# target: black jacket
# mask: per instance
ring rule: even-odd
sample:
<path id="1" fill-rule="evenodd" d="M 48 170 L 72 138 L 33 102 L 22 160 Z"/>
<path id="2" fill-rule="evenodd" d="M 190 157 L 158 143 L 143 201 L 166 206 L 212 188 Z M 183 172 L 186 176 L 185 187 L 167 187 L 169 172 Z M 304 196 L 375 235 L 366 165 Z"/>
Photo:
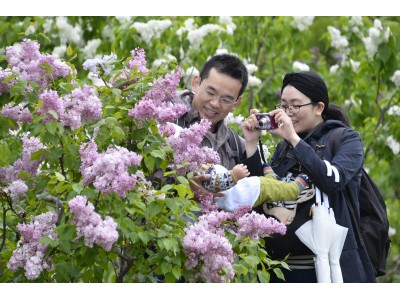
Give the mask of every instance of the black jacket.
<path id="1" fill-rule="evenodd" d="M 364 248 L 358 249 L 349 211 L 345 199 L 344 189 L 347 186 L 359 218 L 359 207 L 358 198 L 361 176 L 361 170 L 364 159 L 363 148 L 360 137 L 355 131 L 349 128 L 345 129 L 340 141 L 340 146 L 335 149 L 336 153 L 332 155 L 329 143 L 330 130 L 339 127 L 347 127 L 339 121 L 328 120 L 315 128 L 311 134 L 302 137 L 301 141 L 294 148 L 285 141 L 279 143 L 270 162 L 272 167 L 276 174 L 282 177 L 291 172 L 295 176 L 300 173 L 305 173 L 318 189 L 327 194 L 331 206 L 335 214 L 336 222 L 349 229 L 341 256 L 340 261 L 344 282 L 376 282 L 371 263 Z M 274 255 L 274 247 L 278 258 L 282 258 L 283 253 L 278 254 L 283 247 L 291 247 L 291 255 L 303 255 L 312 253 L 305 245 L 301 243 L 295 234 L 288 234 L 279 239 L 270 239 L 265 242 L 270 244 L 270 251 Z M 252 177 L 262 175 L 260 155 L 257 151 L 253 156 L 242 162 L 247 165 Z M 328 162 L 338 170 L 340 181 L 335 183 L 335 176 L 328 176 L 328 168 L 324 160 Z M 305 215 L 314 201 L 310 201 L 298 205 L 296 218 L 300 219 L 302 207 Z M 301 224 L 292 223 L 294 227 L 299 227 L 307 220 L 300 220 Z"/>

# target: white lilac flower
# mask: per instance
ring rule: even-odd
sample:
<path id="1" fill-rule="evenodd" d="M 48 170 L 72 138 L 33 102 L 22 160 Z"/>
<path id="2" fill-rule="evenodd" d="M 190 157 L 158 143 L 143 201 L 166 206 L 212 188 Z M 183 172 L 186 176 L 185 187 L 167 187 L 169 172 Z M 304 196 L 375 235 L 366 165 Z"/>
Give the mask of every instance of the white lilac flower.
<path id="1" fill-rule="evenodd" d="M 117 16 L 114 18 L 116 18 L 118 22 L 122 25 L 128 23 L 130 23 L 132 18 L 133 17 L 127 16 Z"/>
<path id="2" fill-rule="evenodd" d="M 250 87 L 255 86 L 259 86 L 261 84 L 261 80 L 258 78 L 254 76 L 250 75 L 249 74 L 248 80 L 248 84 Z"/>
<path id="3" fill-rule="evenodd" d="M 66 53 L 67 47 L 66 45 L 59 45 L 61 46 L 56 46 L 53 50 L 52 55 L 56 57 L 56 58 L 60 58 L 64 57 L 65 53 Z"/>
<path id="4" fill-rule="evenodd" d="M 360 16 L 351 16 L 349 22 L 350 26 L 363 26 L 362 17 Z"/>
<path id="5" fill-rule="evenodd" d="M 309 28 L 312 24 L 315 17 L 313 16 L 294 16 L 293 19 L 292 26 L 300 31 L 304 31 Z"/>
<path id="6" fill-rule="evenodd" d="M 391 78 L 391 81 L 395 83 L 394 84 L 397 86 L 400 86 L 400 70 L 396 70 Z"/>
<path id="7" fill-rule="evenodd" d="M 227 54 L 229 54 L 229 51 L 226 49 L 218 48 L 216 51 L 216 55 Z"/>
<path id="8" fill-rule="evenodd" d="M 254 64 L 246 64 L 246 68 L 247 70 L 249 75 L 253 74 L 254 72 L 258 71 L 258 67 Z"/>
<path id="9" fill-rule="evenodd" d="M 111 43 L 114 41 L 115 37 L 113 33 L 113 29 L 110 25 L 106 24 L 108 25 L 104 26 L 101 34 L 102 38 L 107 41 Z"/>
<path id="10" fill-rule="evenodd" d="M 339 65 L 337 64 L 333 65 L 332 65 L 329 70 L 329 73 L 333 74 L 336 73 L 339 67 Z"/>
<path id="11" fill-rule="evenodd" d="M 32 34 L 36 32 L 36 28 L 32 25 L 28 26 L 28 27 L 25 32 L 26 35 L 28 35 Z"/>
<path id="12" fill-rule="evenodd" d="M 140 22 L 135 22 L 131 27 L 136 29 L 139 33 L 141 37 L 145 42 L 149 44 L 153 38 L 159 38 L 163 32 L 169 28 L 172 24 L 173 23 L 169 20 L 151 20 L 146 23 Z"/>
<path id="13" fill-rule="evenodd" d="M 388 115 L 400 116 L 400 107 L 396 105 L 395 105 L 391 107 L 390 107 L 387 113 L 388 113 Z"/>
<path id="14" fill-rule="evenodd" d="M 194 25 L 194 20 L 193 18 L 189 18 L 184 21 L 184 27 L 180 27 L 177 31 L 176 33 L 180 38 L 184 32 L 190 31 L 196 29 L 194 28 L 198 28 Z"/>
<path id="15" fill-rule="evenodd" d="M 369 35 L 363 39 L 364 44 L 366 48 L 368 57 L 371 61 L 376 53 L 377 53 L 379 45 L 383 43 L 388 41 L 390 34 L 390 29 L 388 26 L 385 31 L 380 21 L 381 20 L 375 19 L 374 22 L 374 27 L 369 28 Z"/>
<path id="16" fill-rule="evenodd" d="M 219 23 L 221 24 L 225 24 L 226 26 L 226 32 L 231 35 L 233 34 L 236 29 L 236 25 L 235 24 L 230 16 L 222 16 L 220 17 L 219 18 Z"/>
<path id="17" fill-rule="evenodd" d="M 295 61 L 292 66 L 293 70 L 296 71 L 310 71 L 310 67 L 306 64 L 298 61 Z"/>
<path id="18" fill-rule="evenodd" d="M 43 25 L 43 31 L 45 34 L 51 31 L 51 28 L 53 23 L 53 19 L 47 18 L 44 24 Z"/>
<path id="19" fill-rule="evenodd" d="M 388 136 L 386 140 L 386 142 L 387 146 L 391 149 L 394 154 L 395 155 L 399 154 L 400 150 L 400 145 L 398 141 L 392 136 Z"/>
<path id="20" fill-rule="evenodd" d="M 233 113 L 230 112 L 224 120 L 226 125 L 232 124 L 236 124 L 240 126 L 240 125 L 243 121 L 245 118 L 241 115 L 234 116 Z"/>
<path id="21" fill-rule="evenodd" d="M 92 39 L 94 40 L 89 40 L 86 45 L 82 50 L 82 51 L 84 54 L 85 58 L 91 58 L 95 56 L 97 49 L 100 45 L 101 44 L 101 40 L 99 39 Z"/>
<path id="22" fill-rule="evenodd" d="M 338 50 L 342 53 L 346 53 L 348 52 L 347 48 L 349 45 L 348 41 L 346 37 L 341 35 L 341 31 L 336 28 L 331 26 L 328 26 L 328 31 L 331 37 L 331 46 Z"/>
<path id="23" fill-rule="evenodd" d="M 188 36 L 187 37 L 190 43 L 190 48 L 195 49 L 199 48 L 205 36 L 211 33 L 216 32 L 223 30 L 221 26 L 213 24 L 206 24 L 197 29 L 191 30 L 188 32 Z"/>
<path id="24" fill-rule="evenodd" d="M 83 33 L 80 25 L 78 24 L 74 26 L 68 23 L 68 21 L 66 17 L 57 17 L 56 21 L 56 25 L 59 31 L 59 35 L 61 43 L 62 44 L 75 43 L 73 44 L 81 45 L 83 40 Z"/>

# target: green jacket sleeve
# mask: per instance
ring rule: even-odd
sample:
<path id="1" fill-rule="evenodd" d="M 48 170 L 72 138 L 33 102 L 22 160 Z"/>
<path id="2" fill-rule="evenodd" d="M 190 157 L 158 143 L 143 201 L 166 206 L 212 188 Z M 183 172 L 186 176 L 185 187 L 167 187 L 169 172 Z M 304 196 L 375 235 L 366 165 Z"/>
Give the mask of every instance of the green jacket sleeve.
<path id="1" fill-rule="evenodd" d="M 299 195 L 300 191 L 298 185 L 294 182 L 287 182 L 278 180 L 272 175 L 268 175 L 260 177 L 260 194 L 256 202 L 253 206 L 254 207 L 258 206 L 266 201 L 291 201 L 296 200 Z"/>

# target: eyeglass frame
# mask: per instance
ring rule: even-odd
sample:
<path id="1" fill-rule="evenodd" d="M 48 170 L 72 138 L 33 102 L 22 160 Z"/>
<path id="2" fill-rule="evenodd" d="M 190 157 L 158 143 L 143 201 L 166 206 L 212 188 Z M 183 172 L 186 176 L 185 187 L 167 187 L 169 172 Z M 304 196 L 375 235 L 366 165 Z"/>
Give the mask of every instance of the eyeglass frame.
<path id="1" fill-rule="evenodd" d="M 201 86 L 208 96 L 214 99 L 219 101 L 222 105 L 227 105 L 225 106 L 234 105 L 239 99 L 239 97 L 238 96 L 236 100 L 231 100 L 227 98 L 223 97 L 220 96 L 212 91 L 209 90 L 209 87 L 205 87 L 203 84 L 203 80 L 202 82 L 201 80 L 199 86 Z"/>
<path id="2" fill-rule="evenodd" d="M 283 109 L 286 114 L 288 109 L 291 114 L 297 114 L 300 110 L 301 107 L 306 106 L 312 104 L 310 105 L 314 105 L 317 103 L 311 102 L 301 105 L 286 105 L 278 104 L 274 107 L 277 109 Z M 296 107 L 297 111 L 295 112 L 293 111 Z"/>

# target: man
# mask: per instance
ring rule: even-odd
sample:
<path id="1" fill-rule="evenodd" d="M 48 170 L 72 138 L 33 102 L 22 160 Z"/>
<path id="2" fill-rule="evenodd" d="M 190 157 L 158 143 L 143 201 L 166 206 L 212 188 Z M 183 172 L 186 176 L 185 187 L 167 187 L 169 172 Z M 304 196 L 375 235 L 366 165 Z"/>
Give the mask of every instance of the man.
<path id="1" fill-rule="evenodd" d="M 228 169 L 232 169 L 238 162 L 244 148 L 244 140 L 228 128 L 224 121 L 228 114 L 233 111 L 238 107 L 242 100 L 241 96 L 247 85 L 248 81 L 248 73 L 246 68 L 242 61 L 236 56 L 227 54 L 221 54 L 213 57 L 206 62 L 201 71 L 199 76 L 195 76 L 192 81 L 192 90 L 179 93 L 177 98 L 171 100 L 174 102 L 183 103 L 188 106 L 188 112 L 177 120 L 177 124 L 182 127 L 186 128 L 204 118 L 212 122 L 211 128 L 204 138 L 201 146 L 207 146 L 213 149 L 219 154 L 221 161 L 221 165 Z M 200 175 L 199 180 L 204 178 Z"/>

